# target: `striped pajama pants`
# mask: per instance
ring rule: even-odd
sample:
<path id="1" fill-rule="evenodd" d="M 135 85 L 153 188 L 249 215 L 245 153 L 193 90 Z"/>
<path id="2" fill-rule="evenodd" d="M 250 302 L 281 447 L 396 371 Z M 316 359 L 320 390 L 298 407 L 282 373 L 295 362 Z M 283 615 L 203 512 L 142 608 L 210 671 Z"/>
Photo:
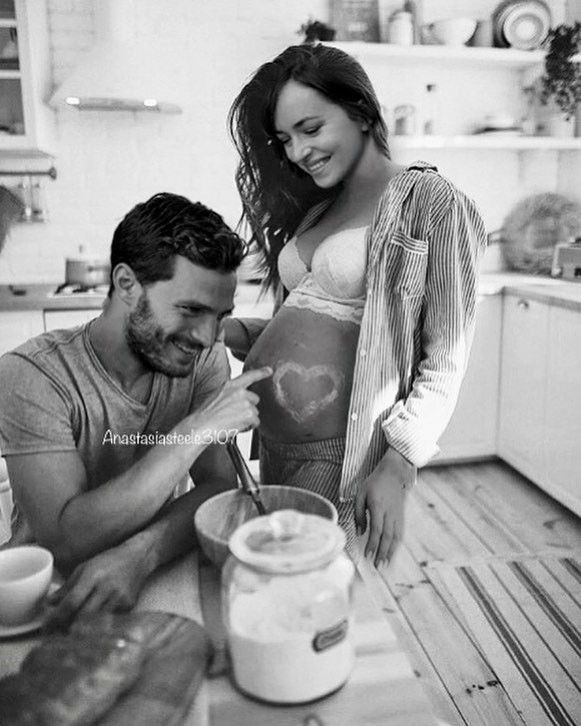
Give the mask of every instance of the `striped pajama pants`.
<path id="1" fill-rule="evenodd" d="M 338 514 L 338 522 L 346 534 L 346 551 L 353 556 L 355 552 L 356 536 L 354 514 L 354 505 L 352 501 L 339 502 L 339 488 L 345 449 L 345 437 L 300 443 L 282 443 L 266 439 L 260 435 L 260 481 L 265 485 L 272 484 L 296 487 L 314 492 L 327 498 L 336 507 Z"/>

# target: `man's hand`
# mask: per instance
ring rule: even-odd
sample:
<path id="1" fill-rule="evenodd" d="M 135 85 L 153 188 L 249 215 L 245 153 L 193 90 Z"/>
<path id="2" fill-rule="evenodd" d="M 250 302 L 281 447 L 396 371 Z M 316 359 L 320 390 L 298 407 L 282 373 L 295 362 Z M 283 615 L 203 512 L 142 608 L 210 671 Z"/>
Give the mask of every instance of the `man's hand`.
<path id="1" fill-rule="evenodd" d="M 227 382 L 217 396 L 211 401 L 191 415 L 189 419 L 192 428 L 203 434 L 207 432 L 214 432 L 218 435 L 225 431 L 232 432 L 232 435 L 259 426 L 259 419 L 257 405 L 259 401 L 258 395 L 246 389 L 251 385 L 272 375 L 272 368 L 264 367 L 256 370 L 249 371 Z"/>
<path id="2" fill-rule="evenodd" d="M 55 607 L 49 618 L 49 627 L 61 627 L 67 624 L 79 614 L 102 611 L 120 611 L 132 609 L 151 570 L 148 564 L 147 554 L 138 535 L 117 546 L 98 554 L 76 567 L 69 578 L 65 582 L 49 599 L 49 603 Z"/>
<path id="3" fill-rule="evenodd" d="M 374 565 L 377 567 L 390 561 L 403 537 L 405 493 L 415 482 L 417 469 L 394 449 L 390 448 L 376 468 L 361 485 L 357 494 L 355 506 L 355 520 L 358 534 L 363 534 L 367 527 L 367 510 L 369 514 L 370 531 L 365 549 L 365 556 L 374 557 Z"/>

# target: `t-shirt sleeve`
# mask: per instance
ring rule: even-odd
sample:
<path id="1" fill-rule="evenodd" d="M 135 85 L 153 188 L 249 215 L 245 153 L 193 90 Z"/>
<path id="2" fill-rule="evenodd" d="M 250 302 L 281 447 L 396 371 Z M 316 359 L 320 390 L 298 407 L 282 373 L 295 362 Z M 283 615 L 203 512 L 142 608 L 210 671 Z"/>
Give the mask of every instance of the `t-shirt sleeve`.
<path id="1" fill-rule="evenodd" d="M 2 455 L 36 453 L 53 451 L 76 450 L 71 423 L 71 404 L 65 393 L 57 383 L 48 373 L 44 372 L 31 361 L 15 353 L 10 353 L 0 358 L 0 449 Z"/>
<path id="2" fill-rule="evenodd" d="M 192 404 L 190 413 L 198 409 L 216 396 L 230 378 L 231 372 L 225 345 L 218 341 L 210 350 L 206 352 L 197 369 L 195 378 Z"/>

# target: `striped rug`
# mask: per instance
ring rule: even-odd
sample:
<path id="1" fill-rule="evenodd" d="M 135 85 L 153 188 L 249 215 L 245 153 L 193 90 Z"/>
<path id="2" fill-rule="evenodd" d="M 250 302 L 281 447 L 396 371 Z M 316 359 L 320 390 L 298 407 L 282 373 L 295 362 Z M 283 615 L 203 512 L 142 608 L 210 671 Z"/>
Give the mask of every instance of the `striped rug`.
<path id="1" fill-rule="evenodd" d="M 496 558 L 459 564 L 430 563 L 424 570 L 435 588 L 464 627 L 492 669 L 527 726 L 579 726 L 581 722 L 581 569 L 578 556 L 524 556 L 510 559 Z M 482 688 L 483 684 L 474 684 L 474 688 Z"/>

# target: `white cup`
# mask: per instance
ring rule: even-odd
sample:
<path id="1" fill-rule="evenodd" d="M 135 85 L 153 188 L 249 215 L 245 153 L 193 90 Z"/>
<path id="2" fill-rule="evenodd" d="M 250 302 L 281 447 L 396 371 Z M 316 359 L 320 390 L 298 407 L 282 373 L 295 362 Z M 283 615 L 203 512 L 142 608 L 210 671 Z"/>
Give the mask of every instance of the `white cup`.
<path id="1" fill-rule="evenodd" d="M 40 610 L 50 585 L 53 572 L 53 556 L 50 551 L 42 547 L 34 545 L 25 545 L 0 551 L 0 623 L 6 626 L 12 626 L 26 623 L 36 616 Z"/>

